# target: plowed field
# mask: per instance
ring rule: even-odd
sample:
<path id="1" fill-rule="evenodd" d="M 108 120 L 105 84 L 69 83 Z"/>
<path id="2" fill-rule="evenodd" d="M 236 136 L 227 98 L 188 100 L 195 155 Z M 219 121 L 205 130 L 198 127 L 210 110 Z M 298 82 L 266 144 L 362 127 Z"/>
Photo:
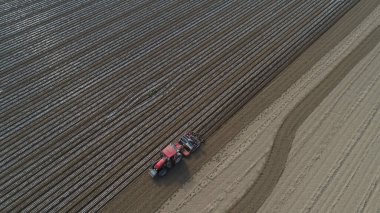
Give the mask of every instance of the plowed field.
<path id="1" fill-rule="evenodd" d="M 379 212 L 379 167 L 379 158 L 375 153 L 379 153 L 379 88 L 380 6 L 373 5 L 374 11 L 360 14 L 368 16 L 335 46 L 309 69 L 303 64 L 309 57 L 319 55 L 335 33 L 347 28 L 347 19 L 362 17 L 355 12 L 362 11 L 371 1 L 361 2 L 330 30 L 316 42 L 293 63 L 273 82 L 233 117 L 239 116 L 238 121 L 244 120 L 240 116 L 250 117 L 260 107 L 254 100 L 264 94 L 274 94 L 267 91 L 275 91 L 285 82 L 289 71 L 295 72 L 302 67 L 308 71 L 304 74 L 244 128 L 220 151 L 174 193 L 160 208 L 161 212 L 227 212 L 303 212 Z M 226 125 L 240 124 L 232 119 Z"/>
<path id="2" fill-rule="evenodd" d="M 154 1 L 66 0 L 62 1 L 40 0 L 14 1 L 0 2 L 0 47 L 1 51 L 0 86 L 0 211 L 86 211 L 99 209 L 146 170 L 149 161 L 155 159 L 160 149 L 186 131 L 195 130 L 208 137 L 255 95 L 343 15 L 359 1 L 341 1 L 262 1 Z"/>

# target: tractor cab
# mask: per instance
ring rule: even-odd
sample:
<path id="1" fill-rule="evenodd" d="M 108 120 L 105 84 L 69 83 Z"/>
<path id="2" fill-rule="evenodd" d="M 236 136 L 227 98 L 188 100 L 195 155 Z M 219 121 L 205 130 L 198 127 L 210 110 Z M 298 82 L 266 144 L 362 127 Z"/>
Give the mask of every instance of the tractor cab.
<path id="1" fill-rule="evenodd" d="M 155 177 L 156 175 L 163 176 L 167 173 L 167 169 L 168 169 L 174 166 L 173 165 L 177 164 L 182 160 L 183 156 L 181 153 L 182 146 L 178 146 L 172 143 L 167 146 L 161 151 L 161 158 L 157 162 L 153 164 L 149 172 L 152 177 Z"/>
<path id="2" fill-rule="evenodd" d="M 179 149 L 172 144 L 170 144 L 161 151 L 162 155 L 166 157 L 167 158 L 172 158 L 176 156 L 179 151 Z"/>
<path id="3" fill-rule="evenodd" d="M 173 163 L 175 164 L 179 163 L 182 159 L 183 155 L 182 157 L 181 151 L 182 147 L 171 143 L 167 146 L 161 151 L 163 157 L 167 159 L 166 167 L 171 168 Z"/>

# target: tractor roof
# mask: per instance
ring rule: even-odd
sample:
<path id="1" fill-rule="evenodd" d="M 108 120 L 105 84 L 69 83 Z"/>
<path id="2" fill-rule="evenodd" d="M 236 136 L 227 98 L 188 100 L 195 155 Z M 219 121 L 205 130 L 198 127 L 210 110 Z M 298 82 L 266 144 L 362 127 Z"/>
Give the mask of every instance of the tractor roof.
<path id="1" fill-rule="evenodd" d="M 177 154 L 177 150 L 174 146 L 173 144 L 170 144 L 162 150 L 162 153 L 168 158 L 170 158 Z"/>

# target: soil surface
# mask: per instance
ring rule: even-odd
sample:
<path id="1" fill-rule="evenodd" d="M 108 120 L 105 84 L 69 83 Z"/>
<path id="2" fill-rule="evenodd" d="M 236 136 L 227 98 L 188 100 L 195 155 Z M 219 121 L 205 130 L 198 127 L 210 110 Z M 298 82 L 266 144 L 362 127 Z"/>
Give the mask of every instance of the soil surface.
<path id="1" fill-rule="evenodd" d="M 374 138 L 368 141 L 352 141 L 351 145 L 358 144 L 358 152 L 376 141 L 379 127 L 375 114 L 379 106 L 377 88 L 379 72 L 377 59 L 380 51 L 376 48 L 370 52 L 380 42 L 380 30 L 379 26 L 380 6 L 370 15 L 352 32 L 332 50 L 328 53 L 295 83 L 278 99 L 262 113 L 221 151 L 175 193 L 160 209 L 163 212 L 220 212 L 230 208 L 230 212 L 248 212 L 257 211 L 274 189 L 278 189 L 278 193 L 274 192 L 272 196 L 276 196 L 263 208 L 263 212 L 293 212 L 314 210 L 319 211 L 322 206 L 316 204 L 325 202 L 318 200 L 320 196 L 334 198 L 335 195 L 323 194 L 332 178 L 331 176 L 341 171 L 332 168 L 329 174 L 319 171 L 309 174 L 308 170 L 312 164 L 305 163 L 322 159 L 321 148 L 330 149 L 320 141 L 336 145 L 330 137 L 334 135 L 336 140 L 342 143 L 337 152 L 330 154 L 331 164 L 324 162 L 324 169 L 328 170 L 328 165 L 332 166 L 341 162 L 348 156 L 355 157 L 357 153 L 345 153 L 350 146 L 348 140 L 337 132 L 339 126 L 350 126 L 356 119 L 358 124 L 368 120 L 370 124 L 367 130 L 354 132 L 351 127 L 346 130 L 358 134 L 351 134 L 354 139 L 364 131 L 369 131 L 366 136 Z M 320 109 L 322 101 L 328 106 L 336 106 L 335 102 L 342 99 L 346 102 L 342 101 L 342 106 L 352 110 L 346 113 L 353 113 L 353 107 L 347 104 L 347 101 L 365 106 L 374 108 L 374 110 L 360 109 L 368 114 L 359 120 L 356 116 L 342 124 L 336 115 L 344 116 L 343 112 L 339 115 L 339 108 L 328 112 L 323 108 L 311 119 L 309 115 L 316 109 Z M 363 194 L 372 196 L 359 196 L 362 204 L 375 200 L 371 192 L 366 192 L 369 186 L 375 192 L 379 174 L 375 171 L 372 176 L 373 181 L 363 183 Z M 285 176 L 286 172 L 281 176 L 287 163 L 288 154 L 290 150 L 299 158 L 292 161 L 304 170 L 293 169 L 289 171 L 287 181 L 277 187 L 277 181 Z M 296 130 L 301 134 L 302 142 L 314 147 L 315 151 L 309 151 L 310 147 L 304 144 L 291 147 Z M 308 185 L 308 180 L 302 181 L 304 176 L 312 177 L 314 181 L 323 180 L 325 176 L 328 181 L 318 182 L 321 186 L 315 189 Z M 312 127 L 324 128 L 321 133 L 307 125 L 303 130 L 297 130 L 307 117 Z M 306 187 L 315 190 L 313 197 L 309 201 L 309 205 L 304 205 L 309 191 L 302 189 Z M 347 97 L 338 98 L 343 94 L 333 95 L 329 93 L 336 87 Z M 294 194 L 292 201 L 297 202 L 298 206 L 287 200 L 294 190 L 298 190 L 299 194 Z M 342 196 L 349 196 L 352 192 L 336 191 Z M 327 123 L 322 125 L 314 122 L 319 119 L 323 119 Z M 333 179 L 338 182 L 345 182 L 347 177 Z M 334 158 L 340 151 L 344 153 L 341 159 Z M 305 135 L 306 132 L 314 136 L 314 141 Z M 344 80 L 347 74 L 353 75 L 350 80 Z M 368 157 L 369 166 L 376 164 Z M 360 72 L 364 79 L 356 78 Z M 335 198 L 334 202 L 346 203 Z M 345 144 L 349 145 L 346 149 L 341 149 Z M 355 68 L 360 60 L 359 69 Z M 337 119 L 334 124 L 330 119 Z M 328 137 L 321 140 L 321 135 Z M 306 199 L 299 199 L 303 194 Z M 331 133 L 325 130 L 331 128 Z M 375 204 L 369 208 L 376 208 Z M 371 81 L 364 78 L 373 78 Z M 356 178 L 360 179 L 363 173 Z M 352 161 L 347 163 L 351 165 Z"/>
<path id="2" fill-rule="evenodd" d="M 150 212 L 168 198 L 166 204 L 160 209 L 164 212 L 178 210 L 191 211 L 202 211 L 225 210 L 240 199 L 238 195 L 226 199 L 224 194 L 232 194 L 231 187 L 236 187 L 235 192 L 241 197 L 260 173 L 262 167 L 265 163 L 273 141 L 267 139 L 258 143 L 251 140 L 247 141 L 242 130 L 249 136 L 247 129 L 252 129 L 251 134 L 257 134 L 256 129 L 260 129 L 259 126 L 248 127 L 256 119 L 261 118 L 263 113 L 270 117 L 274 113 L 269 113 L 267 108 L 304 74 L 308 71 L 323 57 L 358 26 L 379 3 L 374 1 L 361 2 L 349 12 L 306 51 L 277 78 L 251 101 L 219 130 L 209 138 L 208 142 L 201 150 L 208 155 L 200 154 L 188 161 L 183 167 L 178 168 L 174 177 L 168 176 L 164 180 L 150 181 L 148 177 L 142 177 L 138 179 L 107 205 L 103 210 L 108 211 L 123 211 Z M 267 184 L 267 190 L 254 199 L 261 200 L 261 204 L 274 188 L 276 180 L 271 185 Z M 247 185 L 243 185 L 241 180 L 236 186 L 231 182 L 225 181 L 229 178 L 240 180 L 244 179 L 244 175 L 250 174 Z M 199 170 L 199 164 L 209 159 L 199 172 L 192 176 L 193 172 Z M 212 146 L 215 142 L 222 143 L 229 143 L 226 147 Z M 237 157 L 241 157 L 246 163 L 241 162 L 233 164 Z M 210 161 L 209 156 L 214 154 L 223 147 Z M 369 34 L 368 29 L 365 35 L 361 35 L 361 40 Z M 275 108 L 278 114 L 283 108 L 279 107 Z M 244 151 L 249 145 L 252 152 Z M 241 156 L 251 156 L 251 161 Z M 312 85 L 316 85 L 319 81 L 315 80 Z M 282 122 L 277 122 L 278 129 Z M 178 191 L 170 198 L 171 193 Z M 245 143 L 238 139 L 244 138 Z M 228 172 L 221 172 L 227 168 Z M 243 174 L 237 176 L 235 172 Z M 320 82 L 323 76 L 319 76 Z M 293 94 L 299 94 L 299 90 Z M 359 41 L 355 41 L 356 46 Z M 279 168 L 281 173 L 281 165 Z"/>
<path id="3" fill-rule="evenodd" d="M 374 1 L 349 0 L 345 1 L 314 0 L 302 1 L 293 0 L 285 1 L 219 1 L 95 0 L 34 0 L 28 1 L 10 0 L 0 4 L 0 57 L 0 211 L 51 212 L 96 211 L 104 207 L 104 211 L 155 211 L 178 189 L 190 180 L 193 175 L 244 128 L 263 112 L 327 52 L 349 33 L 375 6 Z M 182 164 L 170 171 L 165 179 L 155 180 L 149 179 L 146 171 L 151 161 L 157 160 L 160 149 L 190 130 L 201 133 L 208 141 L 205 146 Z M 311 45 L 303 60 L 297 59 L 295 68 L 274 79 Z M 251 100 L 250 104 L 227 123 L 230 118 Z M 314 42 L 322 36 L 324 42 Z M 339 25 L 331 28 L 339 20 Z M 220 133 L 213 134 L 218 128 Z"/>
<path id="4" fill-rule="evenodd" d="M 378 201 L 380 197 L 379 179 L 380 171 L 378 167 L 380 160 L 377 154 L 380 150 L 379 144 L 380 134 L 379 112 L 380 106 L 380 44 L 380 22 L 378 21 L 376 29 L 331 72 L 324 81 L 309 94 L 287 117 L 277 133 L 274 143 L 288 143 L 292 144 L 285 169 L 271 195 L 260 211 L 267 212 L 380 212 L 380 207 Z M 245 200 L 252 198 L 253 187 L 246 195 Z M 377 8 L 378 12 L 377 21 L 380 14 L 380 8 Z M 341 82 L 334 85 L 334 81 Z"/>
<path id="5" fill-rule="evenodd" d="M 320 171 L 312 171 L 314 165 L 308 160 L 317 161 L 326 158 L 324 151 L 331 151 L 330 155 L 335 156 L 330 161 L 324 161 L 325 167 L 334 166 L 336 161 L 340 162 L 359 153 L 347 151 L 343 157 L 339 156 L 341 151 L 351 148 L 352 144 L 347 143 L 344 148 L 345 141 L 360 144 L 357 149 L 365 149 L 372 143 L 379 140 L 378 134 L 379 130 L 377 112 L 379 106 L 376 102 L 379 98 L 378 88 L 379 58 L 380 27 L 378 27 L 327 76 L 325 80 L 309 93 L 287 116 L 277 133 L 271 151 L 259 178 L 255 181 L 254 185 L 230 211 L 237 212 L 247 212 L 252 209 L 257 211 L 274 188 L 285 189 L 289 191 L 302 187 L 301 184 L 307 184 L 308 180 L 304 180 L 302 176 L 306 176 L 314 172 L 313 181 L 319 181 L 333 173 L 342 172 L 344 164 L 327 174 Z M 310 207 L 292 205 L 292 209 L 283 209 L 282 202 L 289 199 L 290 193 L 275 192 L 272 196 L 283 195 L 281 199 L 274 201 L 281 204 L 275 207 L 269 204 L 266 208 L 263 208 L 263 212 L 274 211 L 272 212 L 310 211 L 313 207 L 313 211 L 321 211 L 322 205 L 313 205 L 323 198 L 309 199 Z M 358 118 L 354 113 L 358 113 L 353 110 L 344 115 L 342 111 L 352 106 L 340 99 L 347 99 L 362 108 L 374 107 L 375 111 L 367 110 L 368 114 Z M 328 177 L 328 181 L 334 180 L 340 182 L 348 181 L 347 176 Z M 332 183 L 320 183 L 320 189 L 308 189 L 328 193 L 325 188 Z M 291 166 L 296 161 L 306 167 L 304 172 Z M 355 77 L 348 82 L 338 83 L 349 73 Z M 335 87 L 344 88 L 339 94 L 328 95 Z M 303 197 L 302 202 L 307 201 L 306 193 L 307 189 L 303 189 L 304 191 L 294 196 Z M 352 191 L 337 190 L 335 195 L 350 194 L 355 193 Z M 302 142 L 294 141 L 296 134 L 304 140 L 302 145 L 296 144 Z M 367 188 L 357 189 L 356 193 L 366 194 Z M 288 180 L 287 182 L 277 186 L 279 178 Z M 358 95 L 366 95 L 365 93 L 373 94 L 364 100 Z M 354 129 L 361 127 L 362 122 L 369 122 L 366 126 L 359 130 Z M 379 171 L 374 170 L 371 174 L 377 178 Z M 352 132 L 359 134 L 366 134 L 365 138 L 358 135 L 350 135 Z M 327 95 L 330 102 L 324 101 L 324 106 L 320 106 Z M 337 142 L 344 143 L 338 148 L 334 149 Z M 356 72 L 365 75 L 361 78 L 355 76 Z M 338 199 L 342 204 L 349 200 Z M 322 195 L 331 199 L 334 195 Z M 350 132 L 339 131 L 341 127 Z M 283 174 L 285 167 L 290 170 Z M 367 184 L 377 184 L 378 178 L 372 183 Z M 368 176 L 365 172 L 358 176 Z M 336 104 L 337 99 L 341 101 L 340 105 Z M 344 117 L 350 117 L 354 120 L 348 120 Z M 303 124 L 307 118 L 309 124 Z M 296 153 L 289 157 L 291 151 Z M 346 138 L 347 134 L 354 139 Z M 359 87 L 364 83 L 367 87 Z M 317 119 L 325 119 L 323 123 Z M 373 156 L 368 156 L 368 160 L 372 159 Z M 359 162 L 350 161 L 355 165 Z M 376 46 L 371 54 L 368 53 Z M 333 107 L 327 111 L 326 107 Z M 309 152 L 308 156 L 302 152 Z M 343 211 L 339 207 L 336 211 Z M 337 117 L 334 113 L 340 113 Z M 343 187 L 349 187 L 348 183 Z M 377 146 L 372 149 L 378 150 Z M 363 61 L 357 64 L 362 58 Z M 312 114 L 316 110 L 320 111 Z M 349 184 L 359 184 L 353 182 Z M 267 192 L 264 196 L 262 192 Z M 368 65 L 362 66 L 363 63 Z"/>

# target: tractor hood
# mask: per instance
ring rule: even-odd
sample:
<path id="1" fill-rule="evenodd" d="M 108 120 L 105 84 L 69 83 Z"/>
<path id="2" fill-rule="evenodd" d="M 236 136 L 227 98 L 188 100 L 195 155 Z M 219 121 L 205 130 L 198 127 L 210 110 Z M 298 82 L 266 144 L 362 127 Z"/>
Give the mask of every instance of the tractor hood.
<path id="1" fill-rule="evenodd" d="M 154 169 L 159 170 L 164 167 L 165 163 L 166 163 L 166 159 L 164 158 L 160 159 L 154 166 Z"/>

